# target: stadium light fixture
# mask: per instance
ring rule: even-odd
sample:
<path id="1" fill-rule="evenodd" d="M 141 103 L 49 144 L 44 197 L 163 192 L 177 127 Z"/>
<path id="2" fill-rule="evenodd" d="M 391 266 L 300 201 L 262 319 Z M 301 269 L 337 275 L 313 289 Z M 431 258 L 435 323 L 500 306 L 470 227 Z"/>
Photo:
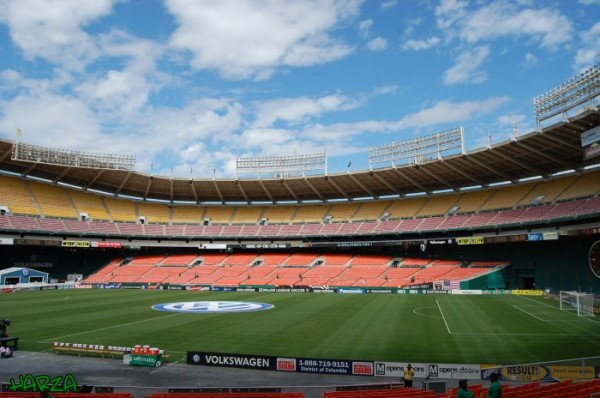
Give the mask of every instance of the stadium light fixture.
<path id="1" fill-rule="evenodd" d="M 275 178 L 283 179 L 292 176 L 305 176 L 308 174 L 327 175 L 327 159 L 326 152 L 320 153 L 287 156 L 269 157 L 238 157 L 236 160 L 236 180 L 240 174 L 250 173 L 257 175 L 260 180 L 262 174 L 267 174 L 271 175 Z"/>
<path id="2" fill-rule="evenodd" d="M 427 136 L 404 141 L 398 141 L 386 144 L 370 147 L 369 161 L 371 170 L 380 165 L 390 165 L 394 168 L 399 164 L 419 165 L 434 160 L 441 160 L 444 155 L 455 154 L 459 148 L 461 153 L 465 154 L 464 133 L 462 126 L 431 134 Z"/>
<path id="3" fill-rule="evenodd" d="M 593 66 L 579 75 L 573 78 L 542 95 L 535 97 L 533 101 L 538 127 L 542 124 L 550 125 L 555 124 L 557 117 L 563 121 L 568 121 L 570 117 L 576 116 L 586 110 L 595 108 L 600 96 L 600 64 Z"/>
<path id="4" fill-rule="evenodd" d="M 120 170 L 133 171 L 135 164 L 135 156 L 124 155 L 93 153 L 51 148 L 15 142 L 12 147 L 11 154 L 11 160 L 21 161 L 54 165 L 67 166 L 85 168 Z"/>

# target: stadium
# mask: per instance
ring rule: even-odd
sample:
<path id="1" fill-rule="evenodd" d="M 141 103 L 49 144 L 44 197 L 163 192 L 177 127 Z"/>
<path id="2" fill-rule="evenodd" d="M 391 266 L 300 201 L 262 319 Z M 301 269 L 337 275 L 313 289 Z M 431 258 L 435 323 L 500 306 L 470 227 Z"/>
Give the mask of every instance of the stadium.
<path id="1" fill-rule="evenodd" d="M 0 377 L 7 390 L 18 375 L 39 369 L 31 363 L 19 366 L 22 355 L 44 359 L 46 367 L 56 358 L 98 356 L 125 359 L 138 344 L 161 348 L 168 356 L 161 369 L 195 372 L 197 368 L 235 372 L 206 391 L 184 382 L 153 388 L 153 397 L 172 398 L 176 393 L 193 392 L 198 396 L 319 396 L 338 397 L 383 396 L 440 397 L 455 396 L 454 381 L 468 377 L 484 395 L 490 373 L 499 372 L 513 397 L 561 396 L 588 397 L 600 394 L 599 304 L 594 295 L 600 290 L 600 110 L 600 68 L 595 67 L 534 99 L 537 130 L 467 153 L 461 127 L 415 139 L 370 148 L 370 170 L 328 174 L 326 154 L 237 159 L 239 173 L 257 173 L 257 178 L 191 179 L 157 176 L 136 171 L 132 157 L 69 151 L 6 140 L 0 141 L 0 254 L 2 259 L 0 317 L 9 321 L 8 336 L 18 336 L 18 347 Z M 125 372 L 121 361 L 111 360 L 114 383 L 97 383 L 84 371 L 66 368 L 82 384 L 95 385 L 95 393 L 149 395 L 116 375 Z M 406 389 L 393 389 L 408 362 L 413 363 L 424 387 L 407 396 Z M 264 369 L 274 384 L 260 392 L 250 389 L 267 382 L 252 379 Z M 360 385 L 363 390 L 337 392 L 334 384 Z M 303 373 L 328 376 L 327 380 L 299 378 Z M 311 391 L 304 384 L 329 383 Z M 302 381 L 290 388 L 291 375 Z"/>

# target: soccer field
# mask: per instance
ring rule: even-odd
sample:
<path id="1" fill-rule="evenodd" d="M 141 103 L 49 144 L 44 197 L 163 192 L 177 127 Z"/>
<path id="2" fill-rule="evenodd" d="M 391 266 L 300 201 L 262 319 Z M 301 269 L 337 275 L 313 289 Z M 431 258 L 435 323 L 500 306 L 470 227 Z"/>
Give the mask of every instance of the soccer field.
<path id="1" fill-rule="evenodd" d="M 142 290 L 81 289 L 7 294 L 0 295 L 0 319 L 11 318 L 8 334 L 20 337 L 20 349 L 32 351 L 50 350 L 54 341 L 76 343 L 128 346 L 146 344 L 163 349 L 171 354 L 171 360 L 182 360 L 187 350 L 230 353 L 242 353 L 315 358 L 452 363 L 511 364 L 558 360 L 600 355 L 600 318 L 579 318 L 572 312 L 560 311 L 555 301 L 524 296 L 500 295 L 472 296 L 448 295 L 375 295 L 268 293 L 232 293 Z M 152 309 L 153 304 L 212 300 L 272 303 L 273 309 L 256 312 L 198 314 L 163 312 Z"/>

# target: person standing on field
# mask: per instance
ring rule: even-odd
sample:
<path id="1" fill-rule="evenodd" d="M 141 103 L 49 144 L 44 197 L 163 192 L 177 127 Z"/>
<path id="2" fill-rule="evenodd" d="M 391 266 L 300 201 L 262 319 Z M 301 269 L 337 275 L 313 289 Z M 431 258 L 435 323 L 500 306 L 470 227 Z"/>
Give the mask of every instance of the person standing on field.
<path id="1" fill-rule="evenodd" d="M 403 380 L 404 378 L 404 386 L 407 388 L 411 388 L 413 385 L 413 381 L 415 372 L 410 363 L 404 368 L 404 375 Z"/>

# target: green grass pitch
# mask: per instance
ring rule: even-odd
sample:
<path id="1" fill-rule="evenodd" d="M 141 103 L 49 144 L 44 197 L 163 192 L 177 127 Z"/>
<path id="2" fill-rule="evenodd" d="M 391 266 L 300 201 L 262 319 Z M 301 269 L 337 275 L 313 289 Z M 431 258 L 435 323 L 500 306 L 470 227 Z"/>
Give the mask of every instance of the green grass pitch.
<path id="1" fill-rule="evenodd" d="M 393 295 L 302 294 L 290 293 L 230 293 L 178 291 L 81 289 L 7 294 L 0 295 L 0 318 L 11 318 L 8 334 L 20 337 L 20 349 L 31 351 L 50 350 L 54 341 L 77 343 L 130 346 L 145 344 L 163 349 L 171 354 L 171 360 L 183 360 L 186 350 L 318 358 L 446 363 L 513 364 L 600 356 L 600 318 L 580 318 L 571 312 L 559 311 L 556 301 L 525 296 Z M 273 304 L 275 308 L 259 312 L 219 314 L 193 314 L 160 312 L 150 308 L 156 304 L 183 301 L 205 301 L 209 300 L 262 302 Z"/>

